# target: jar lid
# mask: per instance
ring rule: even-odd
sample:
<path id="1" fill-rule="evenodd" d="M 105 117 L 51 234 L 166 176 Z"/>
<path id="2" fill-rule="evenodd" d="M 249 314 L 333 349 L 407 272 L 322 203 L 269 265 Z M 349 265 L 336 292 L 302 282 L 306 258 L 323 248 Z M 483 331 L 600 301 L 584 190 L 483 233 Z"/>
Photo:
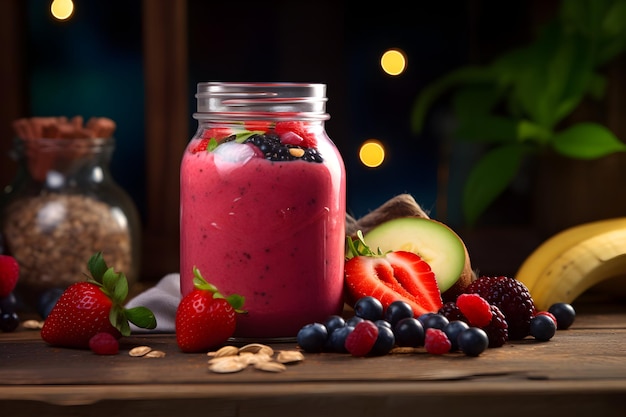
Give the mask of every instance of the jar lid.
<path id="1" fill-rule="evenodd" d="M 327 120 L 330 116 L 325 112 L 326 98 L 326 84 L 277 82 L 273 83 L 243 82 L 204 82 L 197 85 L 197 111 L 193 118 L 207 120 L 252 119 L 291 120 L 295 119 L 304 120 Z"/>

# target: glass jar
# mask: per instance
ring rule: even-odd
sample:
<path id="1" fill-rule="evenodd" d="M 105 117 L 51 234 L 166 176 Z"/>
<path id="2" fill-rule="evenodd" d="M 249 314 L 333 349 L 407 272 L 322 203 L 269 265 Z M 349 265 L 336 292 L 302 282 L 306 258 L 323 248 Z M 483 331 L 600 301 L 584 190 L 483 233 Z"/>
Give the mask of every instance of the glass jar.
<path id="1" fill-rule="evenodd" d="M 88 259 L 96 252 L 102 252 L 107 265 L 126 275 L 130 284 L 135 281 L 138 273 L 140 250 L 140 229 L 139 216 L 132 200 L 110 175 L 109 165 L 115 142 L 112 137 L 100 138 L 31 138 L 15 138 L 12 156 L 18 163 L 18 171 L 12 184 L 5 188 L 0 206 L 0 230 L 5 252 L 14 256 L 20 265 L 20 277 L 18 287 L 27 302 L 34 303 L 37 296 L 47 289 L 55 287 L 65 288 L 73 283 L 86 280 Z"/>
<path id="2" fill-rule="evenodd" d="M 196 93 L 198 129 L 186 148 L 181 164 L 180 231 L 181 291 L 184 296 L 193 289 L 193 268 L 197 267 L 205 279 L 216 286 L 224 296 L 235 293 L 245 297 L 244 313 L 237 317 L 236 338 L 294 338 L 301 327 L 307 323 L 325 320 L 329 315 L 341 313 L 343 308 L 343 277 L 345 234 L 345 167 L 338 150 L 325 131 L 324 123 L 330 116 L 325 112 L 326 86 L 321 84 L 275 83 L 232 83 L 211 82 L 198 84 Z"/>

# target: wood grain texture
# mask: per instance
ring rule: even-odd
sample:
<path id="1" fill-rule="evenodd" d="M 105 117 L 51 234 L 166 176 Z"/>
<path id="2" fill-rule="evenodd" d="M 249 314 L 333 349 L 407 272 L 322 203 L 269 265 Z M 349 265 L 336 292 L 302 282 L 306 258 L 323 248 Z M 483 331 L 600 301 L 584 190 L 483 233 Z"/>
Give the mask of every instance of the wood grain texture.
<path id="1" fill-rule="evenodd" d="M 47 415 L 173 415 L 261 416 L 294 415 L 305 416 L 322 415 L 359 416 L 407 413 L 417 410 L 433 415 L 479 411 L 485 416 L 552 415 L 563 413 L 570 416 L 623 416 L 626 404 L 626 305 L 604 306 L 600 305 L 580 314 L 571 329 L 559 332 L 551 341 L 542 343 L 529 339 L 508 343 L 500 348 L 489 349 L 477 358 L 467 357 L 460 353 L 435 356 L 422 351 L 410 354 L 393 354 L 380 357 L 354 358 L 346 354 L 305 354 L 304 362 L 290 366 L 284 373 L 268 373 L 249 368 L 234 374 L 214 374 L 208 371 L 207 355 L 182 353 L 177 349 L 174 334 L 136 335 L 122 339 L 120 355 L 98 356 L 86 350 L 57 348 L 46 345 L 34 330 L 0 334 L 0 408 L 14 416 L 42 414 Z M 166 352 L 167 356 L 161 359 L 138 358 L 127 356 L 132 347 L 145 344 Z M 295 343 L 271 344 L 275 350 L 296 348 Z"/>

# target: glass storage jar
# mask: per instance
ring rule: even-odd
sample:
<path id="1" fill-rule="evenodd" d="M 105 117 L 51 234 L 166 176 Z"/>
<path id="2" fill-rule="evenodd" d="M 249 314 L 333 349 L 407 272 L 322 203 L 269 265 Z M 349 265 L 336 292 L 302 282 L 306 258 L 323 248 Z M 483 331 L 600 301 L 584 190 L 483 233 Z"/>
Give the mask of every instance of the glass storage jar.
<path id="1" fill-rule="evenodd" d="M 204 278 L 226 295 L 237 293 L 245 298 L 244 313 L 237 317 L 236 338 L 294 338 L 301 327 L 307 323 L 325 320 L 330 314 L 341 314 L 343 307 L 343 274 L 345 238 L 345 168 L 340 153 L 325 131 L 326 86 L 322 84 L 276 83 L 236 83 L 208 82 L 197 85 L 197 111 L 198 129 L 188 145 L 181 162 L 180 232 L 181 290 L 184 296 L 193 289 L 193 268 L 197 267 Z"/>
<path id="2" fill-rule="evenodd" d="M 18 289 L 27 302 L 35 303 L 37 296 L 47 289 L 57 287 L 64 288 L 86 278 L 88 260 L 95 252 L 102 252 L 107 265 L 126 275 L 130 284 L 135 281 L 138 273 L 140 250 L 140 218 L 131 197 L 112 179 L 109 166 L 115 143 L 114 137 L 43 138 L 35 137 L 16 137 L 11 155 L 18 163 L 18 170 L 13 182 L 5 188 L 0 200 L 0 237 L 4 251 L 15 257 L 20 266 Z"/>

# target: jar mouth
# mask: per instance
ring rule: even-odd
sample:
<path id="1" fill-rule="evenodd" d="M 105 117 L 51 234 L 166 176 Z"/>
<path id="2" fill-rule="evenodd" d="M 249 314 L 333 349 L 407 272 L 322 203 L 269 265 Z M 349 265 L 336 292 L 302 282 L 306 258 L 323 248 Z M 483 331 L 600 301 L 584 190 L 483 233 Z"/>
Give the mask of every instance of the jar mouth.
<path id="1" fill-rule="evenodd" d="M 241 82 L 205 82 L 197 84 L 197 112 L 192 116 L 197 119 L 210 120 L 241 119 L 279 119 L 326 120 L 330 118 L 325 109 L 327 100 L 325 84 L 279 82 L 271 83 Z"/>

